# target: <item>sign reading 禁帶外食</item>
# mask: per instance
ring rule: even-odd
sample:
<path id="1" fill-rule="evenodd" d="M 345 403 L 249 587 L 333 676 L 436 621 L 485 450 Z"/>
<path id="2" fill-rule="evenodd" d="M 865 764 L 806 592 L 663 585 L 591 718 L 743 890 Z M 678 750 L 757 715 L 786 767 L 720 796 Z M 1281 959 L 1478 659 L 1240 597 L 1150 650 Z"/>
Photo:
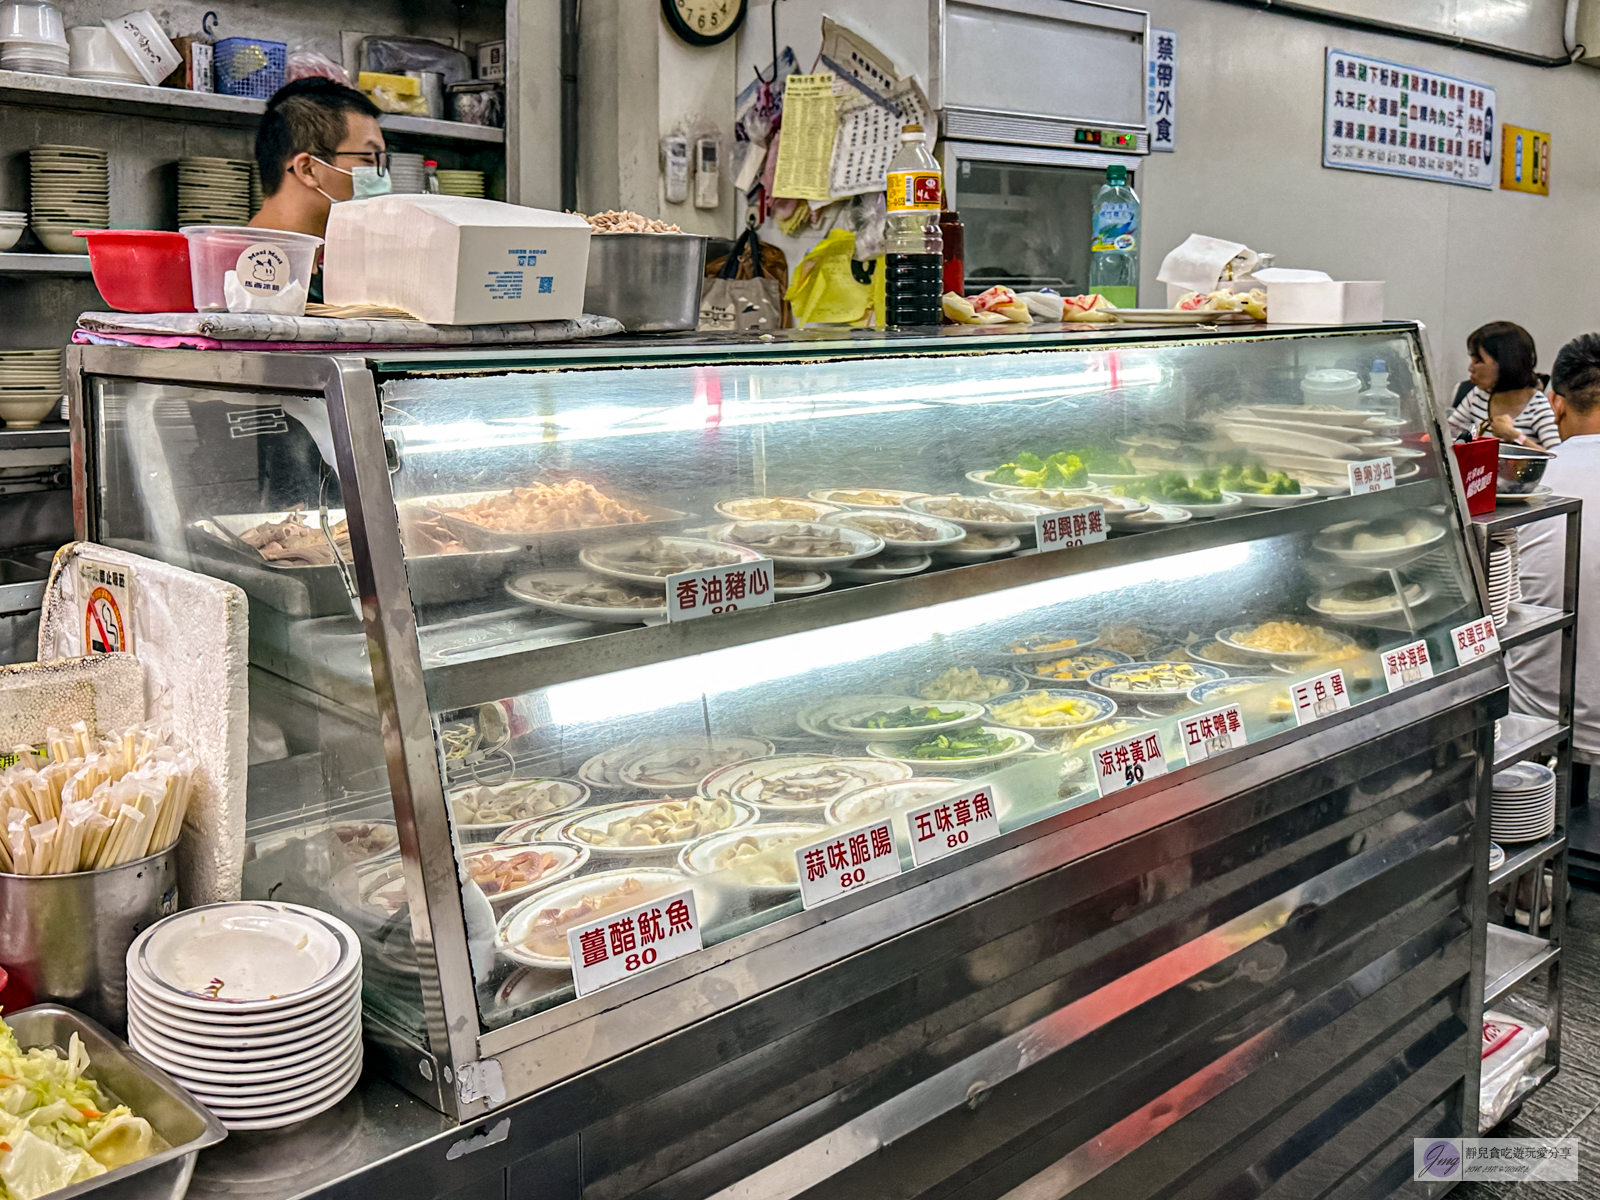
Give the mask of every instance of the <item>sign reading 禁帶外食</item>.
<path id="1" fill-rule="evenodd" d="M 1487 189 L 1495 187 L 1496 95 L 1494 88 L 1431 71 L 1328 48 L 1326 56 L 1323 162 L 1324 167 L 1396 175 Z"/>

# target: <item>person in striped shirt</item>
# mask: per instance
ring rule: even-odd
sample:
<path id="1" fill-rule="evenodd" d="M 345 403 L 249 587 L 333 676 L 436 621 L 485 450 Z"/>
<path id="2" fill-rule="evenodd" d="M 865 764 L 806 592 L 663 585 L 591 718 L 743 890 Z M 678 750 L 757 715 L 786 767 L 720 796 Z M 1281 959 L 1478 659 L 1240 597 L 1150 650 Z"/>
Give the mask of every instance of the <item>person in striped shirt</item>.
<path id="1" fill-rule="evenodd" d="M 1489 323 L 1473 331 L 1467 339 L 1470 381 L 1459 390 L 1448 420 L 1454 442 L 1469 441 L 1482 431 L 1501 440 L 1541 449 L 1554 449 L 1561 440 L 1553 412 L 1535 371 L 1537 352 L 1531 335 L 1517 324 L 1502 321 Z"/>

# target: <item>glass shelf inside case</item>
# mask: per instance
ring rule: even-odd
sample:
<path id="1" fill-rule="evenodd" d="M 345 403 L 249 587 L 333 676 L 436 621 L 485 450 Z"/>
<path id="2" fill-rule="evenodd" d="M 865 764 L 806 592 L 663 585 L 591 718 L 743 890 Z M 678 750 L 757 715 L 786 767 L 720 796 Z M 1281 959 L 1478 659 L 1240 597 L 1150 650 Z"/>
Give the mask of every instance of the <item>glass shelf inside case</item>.
<path id="1" fill-rule="evenodd" d="M 1480 614 L 1413 334 L 1377 331 L 980 352 L 822 353 L 805 360 L 672 361 L 385 380 L 382 395 L 395 492 L 473 944 L 483 1025 L 493 1029 L 574 996 L 566 932 L 659 895 L 693 889 L 708 945 L 799 912 L 801 852 L 891 819 L 900 863 L 913 868 L 908 811 L 987 788 L 1004 834 L 1113 793 L 1130 764 L 1171 771 L 1377 699 L 1422 677 L 1386 673 L 1380 654 L 1421 643 L 1437 673 L 1454 665 L 1447 632 Z M 667 576 L 756 557 L 772 562 L 773 606 L 666 624 Z M 1317 367 L 1365 368 L 1383 357 L 1400 400 L 1384 410 L 1305 405 L 1298 382 Z M 1094 505 L 1105 511 L 1106 540 L 1044 553 L 1034 543 L 1040 517 Z M 1350 463 L 1368 463 L 1381 490 L 1351 492 Z"/>

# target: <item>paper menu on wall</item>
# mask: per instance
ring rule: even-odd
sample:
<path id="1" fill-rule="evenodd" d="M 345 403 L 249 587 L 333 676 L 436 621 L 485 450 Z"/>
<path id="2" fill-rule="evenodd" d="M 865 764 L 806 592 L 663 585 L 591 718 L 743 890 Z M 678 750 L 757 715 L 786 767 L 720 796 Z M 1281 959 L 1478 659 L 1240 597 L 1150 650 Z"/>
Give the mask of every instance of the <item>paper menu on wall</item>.
<path id="1" fill-rule="evenodd" d="M 779 142 L 773 193 L 775 197 L 822 201 L 830 200 L 829 173 L 837 125 L 837 109 L 834 91 L 835 76 L 830 73 L 808 75 L 790 75 L 785 82 L 782 136 Z"/>
<path id="2" fill-rule="evenodd" d="M 829 185 L 834 198 L 880 191 L 885 187 L 888 167 L 899 149 L 902 124 L 921 123 L 925 131 L 932 131 L 935 118 L 927 101 L 913 79 L 905 79 L 895 86 L 887 98 L 901 111 L 898 116 L 884 107 L 873 102 L 847 81 L 841 81 L 843 92 L 838 99 L 840 112 L 829 177 Z"/>

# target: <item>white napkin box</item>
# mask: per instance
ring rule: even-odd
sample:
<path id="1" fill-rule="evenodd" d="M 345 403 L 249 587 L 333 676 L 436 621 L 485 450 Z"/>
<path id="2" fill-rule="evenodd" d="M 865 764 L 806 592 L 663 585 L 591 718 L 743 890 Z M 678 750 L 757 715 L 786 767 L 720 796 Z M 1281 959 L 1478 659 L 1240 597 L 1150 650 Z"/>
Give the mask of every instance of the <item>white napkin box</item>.
<path id="1" fill-rule="evenodd" d="M 380 305 L 402 309 L 433 325 L 495 324 L 575 318 L 582 315 L 591 228 L 583 217 L 470 197 L 407 194 L 334 204 L 325 236 L 324 301 L 333 305 Z"/>
<path id="2" fill-rule="evenodd" d="M 1353 281 L 1313 280 L 1309 281 L 1277 281 L 1267 283 L 1267 307 L 1270 321 L 1274 324 L 1351 324 L 1381 322 L 1384 317 L 1385 281 Z"/>

